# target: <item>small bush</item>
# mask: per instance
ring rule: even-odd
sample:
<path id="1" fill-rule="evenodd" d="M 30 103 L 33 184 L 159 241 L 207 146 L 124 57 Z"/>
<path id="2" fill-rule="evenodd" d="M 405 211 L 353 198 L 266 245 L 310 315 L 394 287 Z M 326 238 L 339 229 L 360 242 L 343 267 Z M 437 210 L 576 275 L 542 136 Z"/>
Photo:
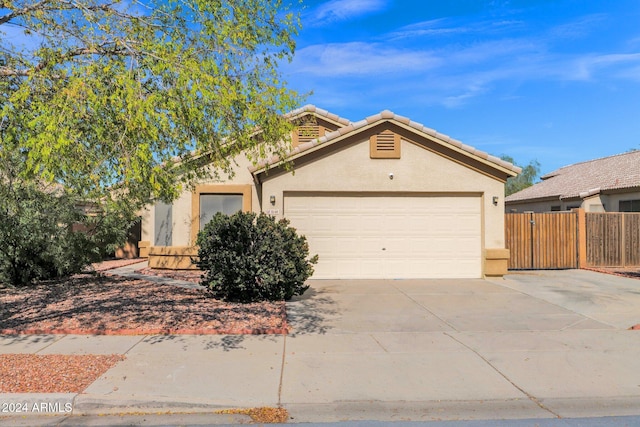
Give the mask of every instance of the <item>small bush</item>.
<path id="1" fill-rule="evenodd" d="M 201 283 L 211 291 L 214 297 L 228 301 L 243 302 L 289 300 L 295 295 L 302 295 L 308 288 L 305 282 L 313 273 L 312 264 L 317 263 L 317 255 L 308 259 L 309 251 L 306 238 L 297 234 L 295 229 L 289 226 L 289 221 L 285 219 L 277 221 L 272 217 L 264 214 L 246 213 L 240 212 L 230 216 L 219 213 L 206 225 L 203 231 L 199 233 L 197 241 L 199 259 L 194 262 L 205 273 Z"/>

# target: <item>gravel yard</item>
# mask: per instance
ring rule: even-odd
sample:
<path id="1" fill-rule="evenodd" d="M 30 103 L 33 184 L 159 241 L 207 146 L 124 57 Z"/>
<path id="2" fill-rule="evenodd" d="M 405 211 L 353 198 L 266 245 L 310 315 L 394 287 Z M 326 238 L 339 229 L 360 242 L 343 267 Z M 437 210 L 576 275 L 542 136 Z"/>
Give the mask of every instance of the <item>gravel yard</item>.
<path id="1" fill-rule="evenodd" d="M 202 275 L 202 271 L 198 270 L 168 270 L 154 269 L 146 267 L 135 271 L 138 273 L 147 275 L 152 276 L 175 279 L 193 282 L 194 283 L 199 283 Z"/>
<path id="2" fill-rule="evenodd" d="M 284 302 L 268 302 L 244 304 L 223 302 L 209 297 L 203 289 L 189 289 L 137 279 L 89 274 L 81 274 L 68 279 L 51 281 L 24 288 L 0 288 L 0 334 L 31 334 L 42 333 L 65 334 L 118 334 L 135 335 L 158 334 L 255 334 L 284 333 L 287 327 Z"/>
<path id="3" fill-rule="evenodd" d="M 124 360 L 124 356 L 118 355 L 45 355 L 23 354 L 0 354 L 0 393 L 80 393 L 104 373 L 118 362 Z"/>
<path id="4" fill-rule="evenodd" d="M 590 270 L 610 274 L 631 278 L 640 279 L 640 267 L 592 267 L 586 269 Z"/>

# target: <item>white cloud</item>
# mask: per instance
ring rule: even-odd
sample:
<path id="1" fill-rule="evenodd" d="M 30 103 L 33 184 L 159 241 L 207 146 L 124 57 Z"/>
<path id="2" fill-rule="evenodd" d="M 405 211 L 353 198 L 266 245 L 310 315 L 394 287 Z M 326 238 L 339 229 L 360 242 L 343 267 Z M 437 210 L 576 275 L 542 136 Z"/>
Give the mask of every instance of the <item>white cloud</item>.
<path id="1" fill-rule="evenodd" d="M 617 54 L 589 55 L 579 58 L 574 61 L 573 73 L 568 75 L 568 78 L 576 80 L 591 80 L 600 72 L 606 71 L 609 76 L 614 75 L 621 77 L 628 76 L 628 72 L 637 70 L 640 65 L 640 53 L 631 53 L 627 54 Z"/>
<path id="2" fill-rule="evenodd" d="M 451 19 L 442 18 L 440 19 L 428 20 L 404 26 L 387 35 L 389 40 L 396 40 L 408 38 L 414 38 L 426 36 L 442 36 L 468 34 L 481 34 L 485 36 L 511 30 L 522 26 L 522 22 L 514 20 L 487 21 L 483 21 L 472 23 L 466 23 L 459 25 Z"/>
<path id="3" fill-rule="evenodd" d="M 605 20 L 607 15 L 601 14 L 593 14 L 591 15 L 587 15 L 568 23 L 556 26 L 550 30 L 549 34 L 554 38 L 563 40 L 580 38 L 589 34 L 595 30 L 595 25 Z"/>
<path id="4" fill-rule="evenodd" d="M 309 46 L 298 51 L 288 72 L 304 76 L 305 83 L 309 85 L 346 87 L 363 91 L 384 91 L 391 87 L 392 93 L 385 94 L 387 99 L 397 96 L 421 96 L 424 102 L 441 104 L 450 108 L 458 107 L 492 90 L 495 82 L 516 78 L 524 80 L 540 77 L 544 56 L 539 54 L 540 47 L 526 40 L 501 40 L 466 46 L 447 46 L 436 51 L 422 48 L 406 49 L 395 48 L 392 43 L 372 43 L 356 42 Z M 334 79 L 328 84 L 326 78 Z"/>
<path id="5" fill-rule="evenodd" d="M 301 49 L 297 52 L 292 65 L 295 72 L 306 73 L 321 76 L 351 76 L 376 75 L 392 73 L 401 73 L 423 71 L 438 66 L 439 60 L 428 52 L 417 50 L 402 50 L 382 45 L 359 42 L 314 45 Z"/>
<path id="6" fill-rule="evenodd" d="M 576 37 L 594 31 L 594 23 L 606 18 L 600 15 L 591 15 L 567 24 L 533 34 L 521 31 L 524 23 L 514 20 L 455 24 L 451 19 L 430 20 L 408 25 L 378 37 L 375 42 L 352 42 L 311 45 L 298 50 L 289 71 L 308 87 L 326 95 L 331 87 L 333 94 L 327 97 L 342 105 L 345 101 L 343 94 L 362 96 L 372 100 L 378 97 L 388 103 L 408 100 L 421 105 L 439 104 L 449 108 L 457 108 L 468 104 L 477 98 L 489 96 L 506 87 L 510 96 L 517 97 L 520 86 L 532 82 L 589 81 L 595 83 L 615 80 L 640 81 L 640 54 L 636 46 L 626 53 L 568 53 L 554 47 L 562 42 L 561 35 Z M 425 43 L 419 36 L 431 34 L 445 36 L 450 33 L 455 36 L 467 33 L 469 36 L 455 37 L 449 42 Z"/>
<path id="7" fill-rule="evenodd" d="M 386 9 L 387 4 L 386 0 L 331 0 L 323 4 L 312 10 L 308 20 L 311 25 L 318 26 L 333 23 L 339 21 L 344 21 L 348 20 Z"/>

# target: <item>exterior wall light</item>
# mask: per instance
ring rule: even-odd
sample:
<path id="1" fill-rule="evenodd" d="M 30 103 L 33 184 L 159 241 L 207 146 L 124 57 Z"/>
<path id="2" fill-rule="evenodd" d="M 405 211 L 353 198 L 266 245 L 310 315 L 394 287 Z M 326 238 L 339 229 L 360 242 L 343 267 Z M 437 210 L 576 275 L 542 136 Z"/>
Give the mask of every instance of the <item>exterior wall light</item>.
<path id="1" fill-rule="evenodd" d="M 275 205 L 276 201 L 276 199 L 275 195 L 271 195 L 269 200 L 270 200 L 271 205 Z"/>
<path id="2" fill-rule="evenodd" d="M 499 200 L 498 196 L 493 196 L 492 199 L 493 204 L 496 206 L 498 205 L 498 200 Z"/>

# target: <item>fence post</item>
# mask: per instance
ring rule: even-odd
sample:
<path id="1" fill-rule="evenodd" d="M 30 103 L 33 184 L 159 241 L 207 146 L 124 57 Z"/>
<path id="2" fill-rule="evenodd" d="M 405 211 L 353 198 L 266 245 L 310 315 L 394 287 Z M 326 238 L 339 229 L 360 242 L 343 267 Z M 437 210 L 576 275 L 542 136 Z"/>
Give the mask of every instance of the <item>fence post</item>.
<path id="1" fill-rule="evenodd" d="M 577 236 L 578 268 L 583 268 L 587 267 L 587 248 L 586 225 L 586 216 L 584 208 L 575 208 L 571 211 L 576 213 L 577 219 Z"/>
<path id="2" fill-rule="evenodd" d="M 621 261 L 622 267 L 626 267 L 626 259 L 627 255 L 626 246 L 626 236 L 625 221 L 626 217 L 625 213 L 620 213 L 621 219 L 621 237 L 620 241 Z"/>

